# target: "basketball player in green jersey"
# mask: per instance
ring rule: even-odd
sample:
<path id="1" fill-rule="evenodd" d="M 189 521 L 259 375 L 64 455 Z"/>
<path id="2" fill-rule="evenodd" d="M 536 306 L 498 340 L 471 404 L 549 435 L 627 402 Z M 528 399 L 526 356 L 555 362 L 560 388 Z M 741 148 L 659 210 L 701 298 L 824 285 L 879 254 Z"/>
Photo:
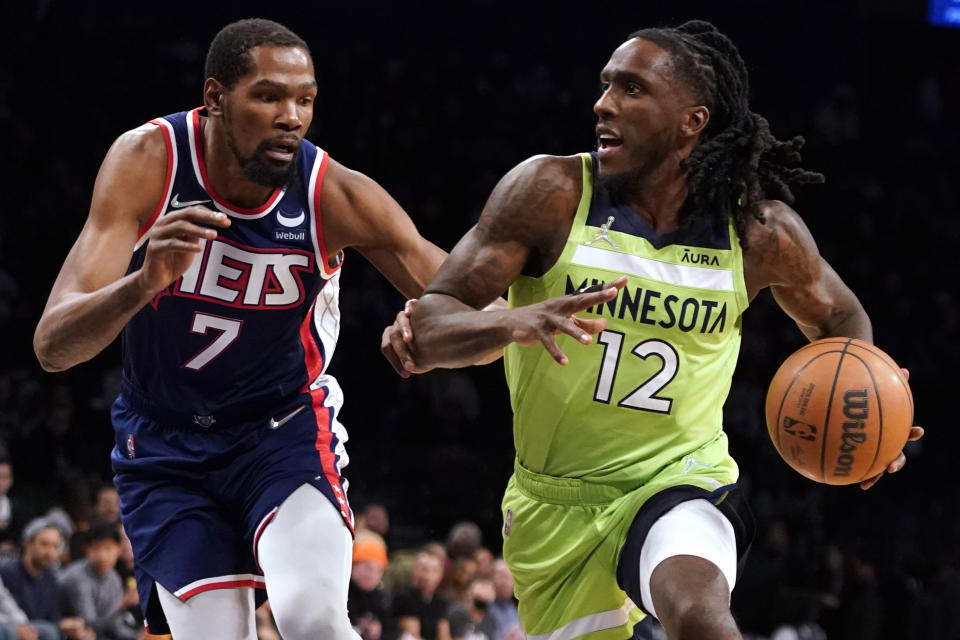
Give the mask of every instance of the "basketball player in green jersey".
<path id="1" fill-rule="evenodd" d="M 513 169 L 495 188 L 478 223 L 453 250 L 413 312 L 410 350 L 383 340 L 397 368 L 460 367 L 503 347 L 513 409 L 517 462 L 504 499 L 504 556 L 515 576 L 522 626 L 533 640 L 623 640 L 644 611 L 658 617 L 672 640 L 741 638 L 728 607 L 739 561 L 751 536 L 749 517 L 738 510 L 737 466 L 729 454 L 721 416 L 740 346 L 741 314 L 761 288 L 770 287 L 776 301 L 810 339 L 842 335 L 872 341 L 871 322 L 855 296 L 822 257 L 802 220 L 786 202 L 794 200 L 790 185 L 821 181 L 822 176 L 798 168 L 801 138 L 781 143 L 771 135 L 766 120 L 748 109 L 747 71 L 734 45 L 711 25 L 697 21 L 674 28 L 637 31 L 615 51 L 601 74 L 602 94 L 596 103 L 598 152 L 567 157 L 536 156 Z M 509 310 L 477 311 L 509 288 Z M 411 327 L 401 313 L 397 323 L 410 339 Z M 887 470 L 896 472 L 906 461 L 902 454 Z"/>

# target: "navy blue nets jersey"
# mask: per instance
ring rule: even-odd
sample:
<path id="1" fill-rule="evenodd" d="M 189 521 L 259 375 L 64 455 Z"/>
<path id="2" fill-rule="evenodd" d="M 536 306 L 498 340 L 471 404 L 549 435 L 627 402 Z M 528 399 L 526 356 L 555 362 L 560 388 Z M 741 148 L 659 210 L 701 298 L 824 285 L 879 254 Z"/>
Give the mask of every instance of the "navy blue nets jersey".
<path id="1" fill-rule="evenodd" d="M 208 182 L 200 133 L 200 108 L 152 120 L 147 126 L 160 126 L 167 141 L 168 161 L 164 198 L 140 233 L 127 273 L 141 268 L 153 225 L 162 215 L 193 205 L 203 205 L 230 215 L 232 225 L 207 242 L 188 270 L 135 315 L 124 328 L 122 339 L 125 386 L 160 408 L 201 417 L 229 413 L 238 408 L 276 406 L 301 392 L 324 385 L 328 395 L 340 396 L 334 380 L 325 374 L 339 331 L 338 288 L 340 255 L 331 262 L 325 254 L 319 203 L 328 154 L 304 139 L 298 151 L 296 173 L 285 188 L 276 190 L 262 207 L 247 209 L 236 208 L 215 193 Z"/>

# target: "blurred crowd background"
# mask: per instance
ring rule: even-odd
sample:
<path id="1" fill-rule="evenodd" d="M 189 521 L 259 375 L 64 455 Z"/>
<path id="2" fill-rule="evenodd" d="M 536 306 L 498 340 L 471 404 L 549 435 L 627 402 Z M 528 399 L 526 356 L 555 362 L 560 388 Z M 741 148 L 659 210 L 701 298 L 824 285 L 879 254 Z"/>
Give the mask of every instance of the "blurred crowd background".
<path id="1" fill-rule="evenodd" d="M 128 548 L 118 530 L 108 457 L 113 438 L 107 415 L 120 379 L 117 344 L 89 363 L 57 375 L 42 373 L 31 352 L 32 332 L 62 261 L 83 223 L 98 165 L 115 136 L 152 118 L 198 105 L 206 45 L 219 28 L 237 17 L 268 16 L 293 27 L 312 47 L 321 92 L 310 137 L 338 160 L 377 179 L 408 211 L 424 235 L 447 250 L 474 223 L 494 182 L 518 161 L 537 153 L 568 154 L 591 149 L 599 69 L 630 30 L 698 17 L 713 21 L 736 41 L 752 75 L 752 104 L 780 137 L 806 136 L 805 166 L 826 173 L 827 184 L 805 190 L 797 204 L 825 256 L 860 298 L 873 320 L 876 342 L 911 372 L 918 422 L 928 430 L 923 441 L 908 446 L 908 467 L 870 491 L 815 485 L 789 470 L 770 445 L 761 413 L 766 386 L 779 363 L 804 339 L 764 292 L 745 314 L 742 354 L 725 412 L 726 427 L 760 526 L 732 605 L 743 629 L 758 638 L 960 639 L 960 515 L 954 482 L 956 365 L 960 360 L 957 247 L 960 236 L 960 31 L 929 27 L 922 0 L 545 3 L 305 3 L 301 5 L 139 3 L 0 0 L 0 139 L 4 140 L 0 204 L 0 542 L 12 568 L 0 568 L 5 583 L 17 564 L 61 568 L 60 590 L 86 575 L 101 587 L 112 625 L 130 622 L 118 613 L 130 606 Z M 500 496 L 513 464 L 511 420 L 501 364 L 399 380 L 379 353 L 380 333 L 404 302 L 358 254 L 348 254 L 343 272 L 343 332 L 331 368 L 346 390 L 343 420 L 350 432 L 350 498 L 358 514 L 383 514 L 359 539 L 350 606 L 367 640 L 398 638 L 416 617 L 424 639 L 443 618 L 457 637 L 513 638 L 500 551 Z M 65 590 L 56 622 L 68 637 L 122 637 L 75 608 Z M 123 578 L 96 569 L 112 558 Z M 37 531 L 48 549 L 36 563 Z M 30 624 L 0 617 L 0 625 Z"/>

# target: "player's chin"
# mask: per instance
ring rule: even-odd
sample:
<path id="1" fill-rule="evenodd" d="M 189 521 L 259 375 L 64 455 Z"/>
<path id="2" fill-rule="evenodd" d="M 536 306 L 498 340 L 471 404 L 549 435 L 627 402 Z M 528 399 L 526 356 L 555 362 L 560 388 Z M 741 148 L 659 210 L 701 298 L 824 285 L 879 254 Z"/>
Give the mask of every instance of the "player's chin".
<path id="1" fill-rule="evenodd" d="M 244 168 L 244 172 L 247 178 L 263 186 L 274 188 L 280 188 L 287 185 L 295 168 L 295 161 L 277 160 L 264 155 L 258 154 L 255 161 L 247 164 Z"/>
<path id="2" fill-rule="evenodd" d="M 598 178 L 600 183 L 618 190 L 623 188 L 630 183 L 635 176 L 635 171 L 631 170 L 629 163 L 624 162 L 618 158 L 609 158 L 605 160 L 598 159 Z"/>

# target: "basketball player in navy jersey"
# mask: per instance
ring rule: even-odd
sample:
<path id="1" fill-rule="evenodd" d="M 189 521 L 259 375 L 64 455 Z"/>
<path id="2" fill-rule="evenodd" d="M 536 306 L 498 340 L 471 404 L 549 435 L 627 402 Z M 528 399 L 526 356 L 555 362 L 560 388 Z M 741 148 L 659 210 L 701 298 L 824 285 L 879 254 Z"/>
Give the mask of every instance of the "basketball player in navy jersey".
<path id="1" fill-rule="evenodd" d="M 281 635 L 287 640 L 356 638 L 346 614 L 353 520 L 340 472 L 347 462 L 344 427 L 337 421 L 342 395 L 335 379 L 326 372 L 339 330 L 338 281 L 344 247 L 357 247 L 405 296 L 419 296 L 446 254 L 421 237 L 401 207 L 374 181 L 343 166 L 302 137 L 310 126 L 317 89 L 310 52 L 303 40 L 282 25 L 264 20 L 245 20 L 227 26 L 214 38 L 207 56 L 202 108 L 160 118 L 120 136 L 108 152 L 96 181 L 88 219 L 59 274 L 35 334 L 35 352 L 46 371 L 61 371 L 96 356 L 122 332 L 124 375 L 122 391 L 111 412 L 117 441 L 112 457 L 125 527 L 134 546 L 141 603 L 150 633 L 172 633 L 177 640 L 255 639 L 254 608 L 267 588 Z"/>

